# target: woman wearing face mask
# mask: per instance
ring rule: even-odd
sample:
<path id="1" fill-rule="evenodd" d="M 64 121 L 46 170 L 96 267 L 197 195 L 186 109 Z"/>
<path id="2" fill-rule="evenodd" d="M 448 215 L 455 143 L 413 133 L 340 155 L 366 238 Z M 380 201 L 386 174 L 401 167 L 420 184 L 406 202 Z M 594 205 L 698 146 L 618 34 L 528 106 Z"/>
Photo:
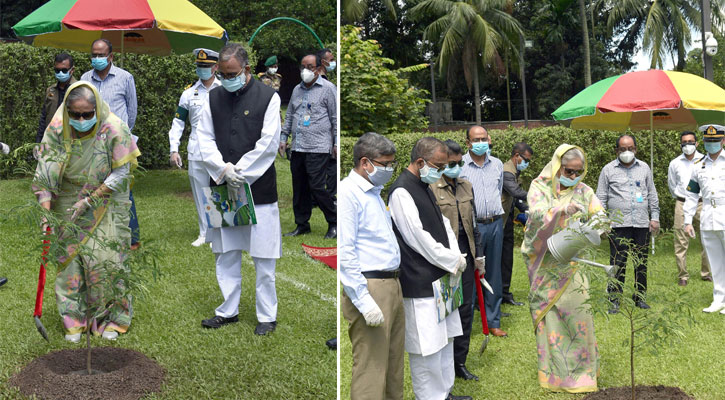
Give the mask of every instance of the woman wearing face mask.
<path id="1" fill-rule="evenodd" d="M 43 224 L 43 232 L 54 232 L 52 239 L 63 249 L 55 254 L 59 268 L 55 283 L 56 300 L 66 335 L 66 340 L 77 343 L 82 333 L 91 327 L 93 333 L 111 341 L 128 330 L 132 315 L 130 298 L 101 298 L 108 295 L 107 271 L 111 268 L 121 268 L 131 237 L 129 222 L 129 184 L 140 153 L 132 139 L 127 125 L 111 111 L 93 85 L 82 80 L 70 86 L 62 105 L 62 112 L 57 113 L 46 130 L 38 152 L 39 159 L 32 187 L 40 204 L 54 214 L 61 221 L 60 226 Z M 89 277 L 90 295 L 107 305 L 90 322 L 85 320 L 85 277 Z M 78 248 L 90 249 L 92 257 Z"/>
<path id="2" fill-rule="evenodd" d="M 531 184 L 528 194 L 529 214 L 527 228 L 521 249 L 527 266 L 530 283 L 529 301 L 536 336 L 538 359 L 538 381 L 541 386 L 551 390 L 577 393 L 597 391 L 597 376 L 599 372 L 599 356 L 590 306 L 586 304 L 589 284 L 585 276 L 579 273 L 576 266 L 558 263 L 547 251 L 547 239 L 559 230 L 567 227 L 572 216 L 581 212 L 593 214 L 602 210 L 602 205 L 591 188 L 582 182 L 587 170 L 586 158 L 582 149 L 576 146 L 564 144 L 557 148 L 551 161 Z"/>

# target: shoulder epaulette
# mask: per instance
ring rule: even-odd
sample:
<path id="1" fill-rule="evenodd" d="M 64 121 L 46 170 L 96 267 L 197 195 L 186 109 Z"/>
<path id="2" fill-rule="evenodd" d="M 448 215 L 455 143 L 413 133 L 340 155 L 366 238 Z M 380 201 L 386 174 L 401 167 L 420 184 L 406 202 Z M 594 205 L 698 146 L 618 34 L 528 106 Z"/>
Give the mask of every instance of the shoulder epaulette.
<path id="1" fill-rule="evenodd" d="M 708 155 L 704 155 L 703 157 L 698 160 L 693 163 L 696 164 L 697 164 L 704 160 L 707 156 Z"/>
<path id="2" fill-rule="evenodd" d="M 257 77 L 261 78 L 266 72 L 261 72 L 257 74 Z"/>
<path id="3" fill-rule="evenodd" d="M 195 84 L 193 83 L 190 84 L 183 89 L 186 90 L 190 88 Z"/>

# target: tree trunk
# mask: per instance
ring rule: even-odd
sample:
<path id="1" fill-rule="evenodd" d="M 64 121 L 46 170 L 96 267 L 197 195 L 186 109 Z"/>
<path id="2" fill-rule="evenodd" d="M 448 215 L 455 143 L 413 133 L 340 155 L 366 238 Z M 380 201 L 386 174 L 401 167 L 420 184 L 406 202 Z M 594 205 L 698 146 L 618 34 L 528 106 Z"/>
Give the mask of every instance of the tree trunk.
<path id="1" fill-rule="evenodd" d="M 88 271 L 88 266 L 84 264 L 83 268 L 84 272 L 85 283 L 86 319 L 86 334 L 87 359 L 86 361 L 87 373 L 89 376 L 92 374 L 91 361 L 91 343 L 90 339 L 92 327 L 91 318 L 90 287 L 90 275 Z"/>
<path id="2" fill-rule="evenodd" d="M 634 319 L 634 315 L 629 315 L 630 323 L 630 370 L 631 380 L 632 400 L 636 400 L 635 387 L 634 362 L 634 344 L 635 336 Z"/>
<path id="3" fill-rule="evenodd" d="M 580 22 L 582 31 L 582 35 L 584 56 L 584 73 L 585 87 L 591 86 L 591 73 L 590 56 L 590 52 L 588 32 L 585 1 L 583 0 L 579 0 L 580 13 Z"/>
<path id="4" fill-rule="evenodd" d="M 477 125 L 481 125 L 481 111 L 480 107 L 481 105 L 479 87 L 479 80 L 477 68 L 478 63 L 478 59 L 474 58 L 473 70 L 474 90 L 474 102 L 476 122 Z"/>

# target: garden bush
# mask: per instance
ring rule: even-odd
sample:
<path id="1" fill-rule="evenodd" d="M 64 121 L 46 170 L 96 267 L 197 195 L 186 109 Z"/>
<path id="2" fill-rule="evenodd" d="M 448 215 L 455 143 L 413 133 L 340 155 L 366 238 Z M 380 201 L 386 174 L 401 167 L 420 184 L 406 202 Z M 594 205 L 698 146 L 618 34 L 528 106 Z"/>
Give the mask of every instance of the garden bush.
<path id="1" fill-rule="evenodd" d="M 586 130 L 574 130 L 560 126 L 532 129 L 489 130 L 492 140 L 492 155 L 504 161 L 509 160 L 513 144 L 521 140 L 531 145 L 535 153 L 528 169 L 522 172 L 524 188 L 528 188 L 530 181 L 536 177 L 550 160 L 556 148 L 564 142 L 580 146 L 585 150 L 589 164 L 585 183 L 596 190 L 599 175 L 603 167 L 615 158 L 614 145 L 619 132 Z M 673 221 L 674 200 L 670 195 L 667 184 L 667 171 L 670 160 L 682 153 L 679 144 L 679 133 L 672 131 L 654 131 L 654 182 L 659 196 L 661 213 L 660 220 L 662 228 L 671 228 Z M 466 131 L 433 132 L 408 132 L 386 136 L 396 144 L 398 166 L 391 183 L 408 164 L 411 150 L 415 142 L 421 137 L 432 136 L 442 140 L 453 139 L 465 147 Z M 357 139 L 353 137 L 342 137 L 340 145 L 341 159 L 340 179 L 346 177 L 353 165 L 352 148 Z M 650 131 L 630 133 L 636 138 L 638 149 L 637 158 L 650 164 Z"/>
<path id="2" fill-rule="evenodd" d="M 164 168 L 168 166 L 169 141 L 168 134 L 181 93 L 190 84 L 197 80 L 192 54 L 172 55 L 163 57 L 128 53 L 123 55 L 123 68 L 134 76 L 138 101 L 138 114 L 133 133 L 139 137 L 138 144 L 142 153 L 139 163 L 147 169 Z M 53 48 L 29 46 L 23 43 L 0 44 L 0 141 L 7 143 L 14 149 L 24 144 L 34 142 L 46 88 L 56 82 L 53 69 L 54 56 L 64 50 Z M 0 175 L 8 176 L 19 167 L 31 167 L 29 160 L 30 149 L 25 149 L 0 167 Z M 77 80 L 85 72 L 91 69 L 89 53 L 68 51 L 74 57 L 75 71 L 74 76 Z M 189 130 L 188 123 L 180 150 L 185 153 Z M 256 54 L 248 48 L 250 65 L 256 65 Z M 114 64 L 120 66 L 121 54 L 114 48 Z"/>

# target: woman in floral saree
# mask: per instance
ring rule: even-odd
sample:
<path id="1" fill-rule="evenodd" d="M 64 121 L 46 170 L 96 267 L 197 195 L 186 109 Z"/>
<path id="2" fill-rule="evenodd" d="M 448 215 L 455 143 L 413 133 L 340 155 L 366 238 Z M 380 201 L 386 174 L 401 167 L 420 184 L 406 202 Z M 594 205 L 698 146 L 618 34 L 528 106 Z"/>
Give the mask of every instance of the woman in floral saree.
<path id="1" fill-rule="evenodd" d="M 50 237 L 57 241 L 55 256 L 59 266 L 55 283 L 56 301 L 68 341 L 79 342 L 81 333 L 90 328 L 94 334 L 113 340 L 121 333 L 126 332 L 131 322 L 132 312 L 130 297 L 115 298 L 109 287 L 123 287 L 123 282 L 107 283 L 114 280 L 112 271 L 121 269 L 130 243 L 129 216 L 130 201 L 128 192 L 133 170 L 137 165 L 137 158 L 140 154 L 125 123 L 112 113 L 95 88 L 87 82 L 78 82 L 70 86 L 63 101 L 46 130 L 38 152 L 38 164 L 33 183 L 33 189 L 40 204 L 54 214 L 62 223 L 57 227 L 44 225 L 44 230 L 56 229 L 55 234 Z M 85 296 L 86 279 L 90 281 L 90 301 L 101 308 L 89 324 L 85 318 L 87 307 Z"/>
<path id="2" fill-rule="evenodd" d="M 583 150 L 576 146 L 564 144 L 558 147 L 551 161 L 532 183 L 528 194 L 529 216 L 522 248 L 530 282 L 529 299 L 538 350 L 538 380 L 541 386 L 550 390 L 575 393 L 596 391 L 599 368 L 599 356 L 590 307 L 587 303 L 589 284 L 585 276 L 578 271 L 577 264 L 558 264 L 547 250 L 546 240 L 569 223 L 569 217 L 579 212 L 595 213 L 601 211 L 602 207 L 593 190 L 581 182 L 586 175 L 586 160 Z"/>

